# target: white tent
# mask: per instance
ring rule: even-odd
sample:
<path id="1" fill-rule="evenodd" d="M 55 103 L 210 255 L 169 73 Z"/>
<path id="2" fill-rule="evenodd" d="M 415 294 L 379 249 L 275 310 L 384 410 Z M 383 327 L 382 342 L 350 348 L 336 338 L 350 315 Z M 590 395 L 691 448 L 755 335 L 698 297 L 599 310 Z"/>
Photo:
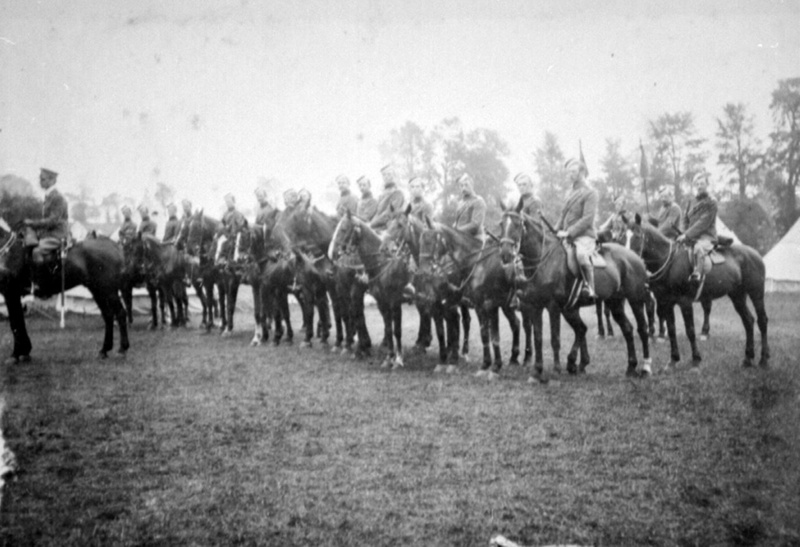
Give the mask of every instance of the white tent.
<path id="1" fill-rule="evenodd" d="M 766 268 L 766 292 L 800 292 L 800 221 L 799 219 L 777 244 L 765 255 L 764 260 Z"/>

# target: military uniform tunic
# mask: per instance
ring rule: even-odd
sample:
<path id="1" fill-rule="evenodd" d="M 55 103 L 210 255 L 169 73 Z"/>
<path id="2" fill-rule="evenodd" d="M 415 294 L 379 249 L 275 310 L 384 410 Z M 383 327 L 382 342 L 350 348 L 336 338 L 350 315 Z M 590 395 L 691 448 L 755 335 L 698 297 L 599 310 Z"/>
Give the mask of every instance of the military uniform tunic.
<path id="1" fill-rule="evenodd" d="M 570 238 L 574 241 L 581 237 L 596 238 L 595 225 L 595 219 L 597 208 L 597 193 L 586 185 L 585 182 L 581 182 L 573 189 L 568 198 L 556 229 L 567 231 Z"/>
<path id="2" fill-rule="evenodd" d="M 349 210 L 351 214 L 357 214 L 358 206 L 358 199 L 348 190 L 344 190 L 341 194 L 340 198 L 336 207 L 336 213 L 339 218 L 343 217 L 347 212 Z"/>
<path id="3" fill-rule="evenodd" d="M 60 240 L 68 238 L 68 208 L 66 200 L 57 190 L 54 189 L 46 194 L 43 205 L 43 210 L 42 219 L 32 221 L 31 226 L 38 231 L 38 238 L 51 237 L 56 238 Z"/>
<path id="4" fill-rule="evenodd" d="M 668 205 L 662 205 L 656 216 L 657 228 L 662 234 L 671 239 L 676 239 L 681 232 L 682 211 L 676 203 L 672 202 Z"/>
<path id="5" fill-rule="evenodd" d="M 411 210 L 410 214 L 416 217 L 421 220 L 424 220 L 426 216 L 431 219 L 433 215 L 433 208 L 431 204 L 426 201 L 421 197 L 411 199 Z"/>
<path id="6" fill-rule="evenodd" d="M 378 199 L 377 204 L 376 213 L 369 225 L 374 229 L 384 229 L 387 225 L 393 210 L 397 212 L 402 210 L 405 202 L 405 197 L 401 190 L 397 188 L 393 183 L 389 186 L 385 187 L 384 191 Z"/>
<path id="7" fill-rule="evenodd" d="M 371 192 L 362 193 L 362 196 L 358 203 L 357 211 L 356 213 L 358 217 L 367 222 L 370 222 L 374 217 L 377 211 L 377 201 Z"/>
<path id="8" fill-rule="evenodd" d="M 531 193 L 521 194 L 517 207 L 518 211 L 524 214 L 532 217 L 537 216 L 541 210 L 541 201 L 534 197 Z"/>
<path id="9" fill-rule="evenodd" d="M 167 242 L 173 242 L 177 240 L 181 226 L 181 222 L 177 218 L 176 216 L 171 216 L 168 220 L 165 226 L 165 230 L 162 241 Z"/>
<path id="10" fill-rule="evenodd" d="M 716 228 L 717 206 L 716 202 L 706 193 L 699 197 L 689 204 L 686 215 L 684 219 L 684 234 L 687 240 L 692 243 L 702 240 L 716 243 L 717 235 Z"/>
<path id="11" fill-rule="evenodd" d="M 119 240 L 124 244 L 131 241 L 136 238 L 137 232 L 137 226 L 130 218 L 126 218 L 123 222 L 118 231 L 119 235 Z"/>
<path id="12" fill-rule="evenodd" d="M 454 226 L 458 230 L 476 236 L 483 234 L 483 226 L 485 218 L 486 204 L 483 198 L 473 193 L 469 195 L 461 197 L 458 204 Z"/>
<path id="13" fill-rule="evenodd" d="M 138 229 L 138 233 L 142 235 L 150 235 L 154 237 L 156 236 L 157 226 L 156 222 L 153 221 L 147 216 L 143 217 Z"/>
<path id="14" fill-rule="evenodd" d="M 259 225 L 263 225 L 267 224 L 270 214 L 273 214 L 274 209 L 268 202 L 259 208 L 256 214 L 255 223 Z"/>
<path id="15" fill-rule="evenodd" d="M 222 219 L 223 231 L 227 236 L 232 237 L 247 226 L 247 222 L 243 214 L 235 209 L 225 212 Z"/>

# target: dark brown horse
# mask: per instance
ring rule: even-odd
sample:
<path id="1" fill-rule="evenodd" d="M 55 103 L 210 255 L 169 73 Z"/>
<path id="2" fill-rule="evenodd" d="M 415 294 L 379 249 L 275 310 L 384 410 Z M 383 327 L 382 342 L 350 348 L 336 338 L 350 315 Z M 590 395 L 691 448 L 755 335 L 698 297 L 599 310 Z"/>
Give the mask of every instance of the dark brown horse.
<path id="1" fill-rule="evenodd" d="M 117 321 L 120 333 L 119 353 L 124 354 L 129 348 L 126 314 L 119 295 L 123 285 L 124 258 L 120 246 L 105 236 L 89 238 L 70 247 L 62 260 L 57 260 L 51 265 L 46 265 L 38 271 L 35 296 L 46 298 L 79 285 L 85 286 L 91 293 L 102 315 L 105 325 L 105 337 L 99 353 L 101 358 L 106 358 L 109 351 L 113 348 L 114 322 Z M 24 360 L 29 356 L 31 348 L 25 327 L 20 300 L 31 280 L 29 273 L 33 267 L 28 250 L 23 247 L 22 238 L 16 233 L 7 235 L 5 244 L 0 249 L 0 287 L 6 300 L 15 341 L 12 358 Z"/>
<path id="2" fill-rule="evenodd" d="M 403 290 L 411 278 L 406 257 L 401 253 L 385 252 L 382 248 L 382 238 L 363 221 L 349 212 L 339 221 L 332 244 L 332 253 L 336 256 L 345 256 L 353 252 L 357 253 L 360 263 L 363 264 L 368 290 L 375 299 L 384 322 L 384 338 L 383 345 L 388 352 L 381 366 L 395 368 L 404 366 L 402 342 L 402 314 Z"/>
<path id="3" fill-rule="evenodd" d="M 633 233 L 631 248 L 640 253 L 650 273 L 650 284 L 659 304 L 659 312 L 665 314 L 671 347 L 671 362 L 668 369 L 680 360 L 675 329 L 674 305 L 678 304 L 682 312 L 687 336 L 690 342 L 694 366 L 699 365 L 701 358 L 695 339 L 693 308 L 692 303 L 697 296 L 698 286 L 688 280 L 693 268 L 687 247 L 663 236 L 659 231 L 636 214 L 633 218 L 624 216 Z M 725 261 L 714 265 L 705 278 L 702 290 L 701 300 L 711 300 L 725 296 L 729 297 L 743 324 L 746 335 L 745 354 L 742 364 L 746 367 L 752 366 L 755 357 L 753 317 L 747 306 L 748 295 L 754 307 L 761 336 L 761 347 L 760 366 L 767 367 L 769 363 L 768 320 L 764 304 L 765 266 L 759 253 L 747 245 L 736 244 L 718 249 Z"/>
<path id="4" fill-rule="evenodd" d="M 468 349 L 469 310 L 467 306 L 462 304 L 460 296 L 443 293 L 448 290 L 446 284 L 436 283 L 436 274 L 439 257 L 434 249 L 421 256 L 421 238 L 426 229 L 432 228 L 429 219 L 427 223 L 410 214 L 411 210 L 409 205 L 405 211 L 394 213 L 391 217 L 387 229 L 387 238 L 397 245 L 406 245 L 414 261 L 413 280 L 415 291 L 415 302 L 420 318 L 420 324 L 417 341 L 415 347 L 422 352 L 429 346 L 432 338 L 431 327 L 431 319 L 435 327 L 439 348 L 440 363 L 434 368 L 434 372 L 455 372 L 459 359 L 460 317 L 459 310 L 465 315 L 466 326 L 465 335 L 465 348 Z M 442 294 L 436 294 L 438 288 L 444 289 Z"/>
<path id="5" fill-rule="evenodd" d="M 190 270 L 194 279 L 200 279 L 202 286 L 202 293 L 207 304 L 203 309 L 203 323 L 208 331 L 215 327 L 213 310 L 214 294 L 215 285 L 219 296 L 219 310 L 222 323 L 220 330 L 224 331 L 226 326 L 226 318 L 225 293 L 220 273 L 215 263 L 216 248 L 216 237 L 221 227 L 221 222 L 204 215 L 202 208 L 192 215 L 189 225 L 185 246 L 186 251 L 189 255 Z"/>
<path id="6" fill-rule="evenodd" d="M 594 304 L 594 299 L 574 299 L 579 287 L 580 279 L 568 266 L 567 248 L 550 229 L 523 213 L 507 214 L 502 237 L 518 246 L 520 254 L 529 258 L 535 267 L 523 290 L 523 300 L 533 303 L 547 302 L 550 298 L 557 304 L 565 318 L 575 332 L 575 340 L 567 358 L 567 369 L 569 373 L 583 372 L 590 362 L 586 338 L 587 327 L 580 318 L 579 307 Z M 645 265 L 635 253 L 615 243 L 607 243 L 600 246 L 600 254 L 607 265 L 603 268 L 595 268 L 595 289 L 598 297 L 606 302 L 626 341 L 628 357 L 627 376 L 637 375 L 637 360 L 631 325 L 625 314 L 625 301 L 629 303 L 636 319 L 644 360 L 641 373 L 648 376 L 651 372 L 651 361 L 649 351 L 649 339 L 644 307 L 649 297 Z M 580 365 L 575 366 L 580 351 Z"/>
<path id="7" fill-rule="evenodd" d="M 163 243 L 153 236 L 140 234 L 133 242 L 133 249 L 134 261 L 143 265 L 145 278 L 148 286 L 153 287 L 162 295 L 162 302 L 166 302 L 170 312 L 171 322 L 173 327 L 185 325 L 187 305 L 184 281 L 187 269 L 184 254 L 177 249 L 174 243 Z M 157 324 L 157 314 L 153 308 L 153 325 Z"/>
<path id="8" fill-rule="evenodd" d="M 125 263 L 123 273 L 124 282 L 121 291 L 122 298 L 126 311 L 128 324 L 132 325 L 134 321 L 133 308 L 133 292 L 136 287 L 145 287 L 151 303 L 151 319 L 149 327 L 152 331 L 158 328 L 160 310 L 161 323 L 166 326 L 166 302 L 163 293 L 148 279 L 143 257 L 141 240 L 133 239 L 121 242 Z"/>
<path id="9" fill-rule="evenodd" d="M 471 306 L 475 309 L 479 321 L 483 351 L 483 364 L 475 376 L 485 376 L 490 379 L 496 378 L 503 364 L 499 333 L 499 310 L 502 310 L 508 321 L 512 332 L 512 349 L 509 363 L 519 365 L 519 320 L 510 304 L 514 286 L 507 276 L 500 257 L 499 246 L 495 244 L 488 244 L 483 240 L 441 224 L 431 224 L 434 233 L 428 234 L 429 230 L 425 231 L 422 236 L 421 256 L 428 253 L 429 238 L 433 239 L 436 246 L 442 250 L 434 252 L 446 254 L 450 259 L 445 267 L 449 289 L 455 295 L 460 295 L 461 301 Z M 434 276 L 433 281 L 442 282 L 442 276 Z M 441 286 L 434 294 L 442 294 Z M 421 258 L 423 264 L 426 258 Z"/>

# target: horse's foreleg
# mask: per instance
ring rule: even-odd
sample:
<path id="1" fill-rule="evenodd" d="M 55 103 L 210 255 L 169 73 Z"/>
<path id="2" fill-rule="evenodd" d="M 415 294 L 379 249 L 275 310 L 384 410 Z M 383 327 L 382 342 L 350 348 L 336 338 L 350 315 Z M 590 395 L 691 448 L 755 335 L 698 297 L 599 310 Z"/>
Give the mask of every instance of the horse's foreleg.
<path id="1" fill-rule="evenodd" d="M 709 320 L 712 307 L 712 300 L 708 299 L 701 301 L 701 305 L 703 312 L 703 324 L 701 329 L 700 340 L 707 340 L 710 335 L 710 324 Z"/>
<path id="2" fill-rule="evenodd" d="M 614 337 L 614 332 L 611 320 L 612 314 L 610 309 L 606 306 L 604 306 L 604 315 L 607 329 L 607 333 L 609 337 Z"/>
<path id="3" fill-rule="evenodd" d="M 527 313 L 528 317 L 527 320 L 530 325 L 528 328 L 532 327 L 533 332 L 534 356 L 534 377 L 540 379 L 544 379 L 543 348 L 543 309 L 537 306 L 531 308 Z"/>
<path id="4" fill-rule="evenodd" d="M 502 354 L 500 346 L 499 321 L 499 309 L 495 308 L 489 312 L 490 322 L 490 336 L 492 347 L 494 354 L 493 372 L 499 373 L 503 365 Z M 513 331 L 516 325 L 516 348 L 512 350 L 512 362 L 518 365 L 519 343 L 519 326 L 517 318 L 513 315 L 514 322 L 512 323 L 510 316 L 506 314 Z M 505 306 L 502 310 L 506 313 Z"/>
<path id="5" fill-rule="evenodd" d="M 393 368 L 403 367 L 404 365 L 403 357 L 402 334 L 402 304 L 398 302 L 392 306 L 391 312 L 393 328 L 394 330 L 394 339 L 396 343 L 394 351 L 395 356 Z"/>
<path id="6" fill-rule="evenodd" d="M 511 365 L 519 365 L 518 357 L 520 352 L 519 348 L 520 344 L 520 321 L 516 314 L 515 310 L 510 308 L 508 304 L 504 304 L 501 309 L 508 321 L 512 334 L 512 351 L 509 363 Z M 494 315 L 498 317 L 498 323 L 497 327 L 493 326 L 493 337 L 493 344 L 499 352 L 499 312 L 495 310 Z M 502 366 L 502 358 L 500 358 L 500 366 Z"/>
<path id="7" fill-rule="evenodd" d="M 130 347 L 128 335 L 128 325 L 125 310 L 118 296 L 115 295 L 110 298 L 110 310 L 118 325 L 120 337 L 120 345 L 118 351 L 121 354 L 125 354 Z"/>
<path id="8" fill-rule="evenodd" d="M 651 366 L 652 362 L 649 346 L 650 334 L 648 331 L 648 323 L 645 312 L 646 302 L 635 303 L 629 302 L 637 324 L 637 331 L 642 345 L 643 363 L 641 371 L 643 376 L 652 374 Z"/>
<path id="9" fill-rule="evenodd" d="M 150 329 L 156 329 L 158 325 L 158 297 L 156 289 L 152 284 L 148 283 L 147 282 L 146 287 L 151 304 L 151 318 Z"/>
<path id="10" fill-rule="evenodd" d="M 689 303 L 683 303 L 679 305 L 683 317 L 686 334 L 689 340 L 692 353 L 693 366 L 698 366 L 702 359 L 697 344 L 695 330 L 693 309 L 693 305 L 690 301 Z"/>
<path id="11" fill-rule="evenodd" d="M 487 313 L 480 306 L 477 310 L 478 319 L 480 330 L 480 335 L 483 348 L 483 363 L 481 368 L 476 375 L 481 376 L 486 374 L 489 370 L 492 364 L 490 342 L 490 319 Z"/>
<path id="12" fill-rule="evenodd" d="M 603 301 L 598 299 L 595 303 L 595 307 L 597 319 L 598 337 L 601 338 L 605 338 L 605 331 L 603 319 L 603 310 L 604 308 Z"/>
<path id="13" fill-rule="evenodd" d="M 626 343 L 626 347 L 628 355 L 627 359 L 628 363 L 626 374 L 628 376 L 634 376 L 638 365 L 633 337 L 633 330 L 624 310 L 625 301 L 621 299 L 617 300 L 610 300 L 606 301 L 606 306 L 610 311 L 615 320 L 619 326 Z"/>
<path id="14" fill-rule="evenodd" d="M 525 347 L 523 361 L 523 366 L 530 366 L 533 360 L 534 344 L 535 344 L 532 329 L 533 331 L 533 318 L 534 310 L 529 306 L 523 305 L 521 312 L 522 318 L 521 326 L 525 336 Z"/>
<path id="15" fill-rule="evenodd" d="M 115 315 L 112 313 L 110 305 L 108 301 L 104 295 L 100 295 L 96 293 L 92 293 L 95 301 L 101 313 L 104 323 L 105 328 L 104 335 L 104 340 L 99 355 L 103 359 L 107 358 L 109 352 L 113 347 L 113 339 Z"/>
<path id="16" fill-rule="evenodd" d="M 561 345 L 560 341 L 561 327 L 561 312 L 560 308 L 555 301 L 551 301 L 547 306 L 550 329 L 551 348 L 553 355 L 553 371 L 558 374 L 561 374 L 562 370 L 560 360 L 560 353 Z"/>
<path id="17" fill-rule="evenodd" d="M 419 317 L 419 323 L 418 336 L 415 345 L 416 348 L 419 352 L 424 353 L 426 349 L 430 346 L 432 338 L 432 329 L 431 325 L 432 321 L 432 314 L 424 308 L 417 306 L 417 309 Z"/>
<path id="18" fill-rule="evenodd" d="M 3 293 L 7 309 L 11 331 L 13 335 L 14 343 L 11 359 L 15 362 L 29 360 L 32 345 L 27 331 L 20 293 L 16 291 L 9 291 Z"/>
<path id="19" fill-rule="evenodd" d="M 756 312 L 757 322 L 761 338 L 761 355 L 759 365 L 763 368 L 767 368 L 769 364 L 770 353 L 768 341 L 768 319 L 764 304 L 763 290 L 751 292 L 750 297 Z"/>
<path id="20" fill-rule="evenodd" d="M 444 316 L 446 311 L 442 305 L 437 303 L 433 307 L 431 314 L 431 318 L 434 326 L 437 338 L 439 350 L 439 356 L 440 364 L 445 364 L 448 357 L 449 350 L 452 344 L 452 339 L 450 333 L 445 334 L 445 325 Z M 449 330 L 450 325 L 448 320 L 447 326 Z"/>
<path id="21" fill-rule="evenodd" d="M 314 316 L 315 302 L 312 293 L 308 292 L 303 295 L 301 309 L 303 320 L 302 329 L 305 335 L 305 339 L 301 342 L 300 347 L 311 347 L 314 334 Z"/>
<path id="22" fill-rule="evenodd" d="M 754 341 L 754 319 L 752 314 L 749 310 L 746 303 L 746 294 L 741 293 L 731 294 L 730 297 L 736 311 L 740 317 L 746 333 L 745 357 L 742 363 L 743 367 L 749 367 L 753 366 L 753 360 L 755 356 Z"/>
<path id="23" fill-rule="evenodd" d="M 286 291 L 281 291 L 280 298 L 281 315 L 283 316 L 285 325 L 285 339 L 288 344 L 293 343 L 293 330 L 291 322 L 288 294 Z"/>
<path id="24" fill-rule="evenodd" d="M 579 349 L 582 352 L 581 361 L 584 359 L 582 348 L 585 340 L 586 328 L 580 317 L 578 308 L 574 308 L 569 310 L 564 310 L 562 313 L 567 322 L 573 330 L 575 338 L 567 357 L 567 372 L 575 375 L 578 371 L 577 362 Z M 586 368 L 582 361 L 581 370 Z"/>
<path id="25" fill-rule="evenodd" d="M 463 336 L 463 341 L 461 350 L 461 354 L 465 362 L 469 362 L 469 341 L 471 321 L 470 308 L 465 305 L 460 305 L 461 325 Z"/>

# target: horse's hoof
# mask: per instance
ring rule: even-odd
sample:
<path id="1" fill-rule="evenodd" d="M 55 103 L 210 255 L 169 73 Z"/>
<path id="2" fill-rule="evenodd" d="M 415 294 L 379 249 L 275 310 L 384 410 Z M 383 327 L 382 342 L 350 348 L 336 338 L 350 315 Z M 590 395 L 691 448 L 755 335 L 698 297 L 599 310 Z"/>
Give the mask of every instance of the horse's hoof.
<path id="1" fill-rule="evenodd" d="M 302 349 L 309 348 L 313 347 L 312 346 L 311 342 L 307 341 L 302 341 L 299 346 Z"/>
<path id="2" fill-rule="evenodd" d="M 107 352 L 103 351 L 100 351 L 98 355 L 98 358 L 102 360 L 104 360 L 108 358 L 108 356 Z"/>
<path id="3" fill-rule="evenodd" d="M 445 372 L 448 374 L 455 374 L 458 370 L 457 366 L 452 364 L 447 366 Z"/>
<path id="4" fill-rule="evenodd" d="M 491 371 L 487 371 L 486 378 L 489 381 L 499 380 L 499 375 L 497 372 Z"/>
<path id="5" fill-rule="evenodd" d="M 702 341 L 706 341 L 710 338 L 709 337 L 707 334 L 702 334 L 699 336 L 699 340 Z"/>
<path id="6" fill-rule="evenodd" d="M 4 364 L 7 365 L 12 365 L 17 364 L 22 360 L 18 357 L 13 355 L 8 357 L 4 360 Z"/>
<path id="7" fill-rule="evenodd" d="M 760 368 L 764 369 L 768 369 L 769 367 L 769 359 L 767 358 L 761 358 L 759 362 L 759 364 Z"/>
<path id="8" fill-rule="evenodd" d="M 513 357 L 515 358 L 510 359 L 509 364 L 511 366 L 520 366 L 520 363 L 517 357 Z"/>
<path id="9" fill-rule="evenodd" d="M 560 375 L 563 374 L 563 369 L 560 363 L 554 363 L 553 368 L 553 373 L 556 374 Z"/>
<path id="10" fill-rule="evenodd" d="M 440 364 L 438 366 L 437 364 L 433 370 L 433 373 L 436 374 L 440 373 L 445 371 L 445 366 Z"/>
<path id="11" fill-rule="evenodd" d="M 631 378 L 637 377 L 638 375 L 637 370 L 636 372 L 636 367 L 635 365 L 632 367 L 628 367 L 626 371 L 626 377 Z"/>
<path id="12" fill-rule="evenodd" d="M 227 330 L 225 330 L 221 332 L 220 336 L 223 337 L 229 337 L 231 336 L 231 332 Z"/>
<path id="13" fill-rule="evenodd" d="M 253 339 L 252 341 L 251 339 L 250 346 L 252 347 L 256 347 L 261 345 L 261 341 L 257 339 Z"/>
<path id="14" fill-rule="evenodd" d="M 640 372 L 640 376 L 644 378 L 652 375 L 652 358 L 646 358 L 643 362 Z"/>
<path id="15" fill-rule="evenodd" d="M 754 364 L 751 358 L 745 357 L 742 362 L 742 367 L 745 368 L 751 368 L 755 365 Z"/>
<path id="16" fill-rule="evenodd" d="M 390 359 L 387 356 L 387 358 L 383 360 L 380 366 L 381 369 L 386 369 L 390 368 L 392 364 Z"/>
<path id="17" fill-rule="evenodd" d="M 487 375 L 488 373 L 489 375 L 489 370 L 487 369 L 481 369 L 474 373 L 474 377 L 479 378 Z"/>
<path id="18" fill-rule="evenodd" d="M 603 339 L 605 338 L 605 334 L 600 333 L 598 334 L 597 334 L 595 338 L 598 339 Z"/>

